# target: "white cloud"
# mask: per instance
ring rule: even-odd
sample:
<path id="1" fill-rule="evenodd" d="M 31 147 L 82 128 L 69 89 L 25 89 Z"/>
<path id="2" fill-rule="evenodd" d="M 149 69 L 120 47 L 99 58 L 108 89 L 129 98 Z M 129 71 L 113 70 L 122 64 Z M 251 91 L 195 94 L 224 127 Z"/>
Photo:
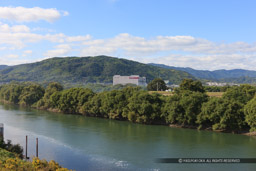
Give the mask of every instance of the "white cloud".
<path id="1" fill-rule="evenodd" d="M 90 56 L 105 55 L 113 55 L 113 53 L 117 51 L 117 49 L 112 47 L 99 47 L 101 48 L 94 46 L 89 46 L 91 47 L 84 48 L 81 50 L 80 55 L 83 56 Z"/>
<path id="2" fill-rule="evenodd" d="M 49 33 L 50 32 L 57 32 L 55 30 L 46 28 L 36 27 L 31 29 L 32 31 L 45 32 Z"/>
<path id="3" fill-rule="evenodd" d="M 256 43 L 251 44 L 244 42 L 223 43 L 213 42 L 205 39 L 192 37 L 193 36 L 159 36 L 148 39 L 133 36 L 126 33 L 124 33 L 108 39 L 93 39 L 83 42 L 80 55 L 83 56 L 105 55 L 120 56 L 131 59 L 140 61 L 145 63 L 154 62 L 175 66 L 186 67 L 190 67 L 200 69 L 230 69 L 239 68 L 256 70 Z"/>
<path id="4" fill-rule="evenodd" d="M 31 50 L 25 50 L 27 51 L 23 51 L 23 53 L 28 54 L 32 54 L 34 52 Z"/>
<path id="5" fill-rule="evenodd" d="M 77 42 L 89 40 L 91 39 L 91 36 L 89 35 L 85 35 L 87 36 L 71 36 L 66 38 L 66 41 L 69 42 Z"/>
<path id="6" fill-rule="evenodd" d="M 49 57 L 59 57 L 67 55 L 72 49 L 70 45 L 66 44 L 63 44 L 55 46 L 56 49 L 52 50 L 48 50 L 44 55 L 44 56 Z"/>
<path id="7" fill-rule="evenodd" d="M 163 64 L 171 66 L 182 67 L 190 67 L 196 69 L 210 70 L 223 69 L 235 69 L 239 68 L 246 69 L 256 70 L 255 66 L 256 64 L 256 55 L 254 54 L 218 54 L 200 55 L 196 55 L 188 54 L 190 55 L 174 54 L 170 54 L 165 56 L 154 58 L 144 58 L 140 59 L 141 62 L 146 63 L 154 63 Z"/>
<path id="8" fill-rule="evenodd" d="M 31 29 L 25 25 L 19 25 L 9 26 L 8 24 L 4 24 L 0 23 L 0 46 L 3 45 L 3 44 L 12 46 L 13 49 L 19 49 L 24 48 L 27 44 L 28 43 L 36 43 L 44 40 L 49 41 L 55 43 L 63 43 L 69 40 L 75 39 L 76 38 L 78 39 L 79 38 L 83 41 L 85 37 L 88 38 L 89 36 L 71 37 L 67 36 L 62 33 L 52 34 L 38 34 L 31 32 Z"/>
<path id="9" fill-rule="evenodd" d="M 5 56 L 3 57 L 1 57 L 0 60 L 0 64 L 9 65 L 15 65 L 27 63 L 31 63 L 32 61 L 24 59 L 16 58 L 8 58 Z"/>
<path id="10" fill-rule="evenodd" d="M 69 56 L 76 54 L 80 56 L 91 56 L 102 55 L 117 56 L 135 60 L 146 63 L 151 62 L 183 67 L 190 67 L 200 69 L 230 69 L 239 68 L 256 70 L 256 43 L 237 42 L 227 43 L 213 42 L 205 39 L 188 36 L 157 36 L 149 39 L 143 37 L 133 36 L 127 33 L 123 33 L 107 39 L 95 39 L 88 35 L 69 36 L 62 33 L 50 34 L 40 34 L 33 32 L 36 30 L 30 28 L 25 25 L 9 25 L 0 22 L 0 51 L 12 50 L 14 54 L 17 49 L 20 57 L 13 55 L 0 57 L 0 64 L 4 62 L 2 58 L 11 59 L 9 62 L 16 64 L 25 60 L 19 59 L 22 57 L 29 57 L 32 59 L 32 53 L 42 57 Z M 23 49 L 25 46 L 31 49 L 30 45 L 34 45 L 41 42 L 49 43 L 48 48 L 44 54 L 40 54 L 36 49 L 28 50 Z M 33 58 L 34 61 L 39 59 Z M 40 49 L 40 43 L 38 47 Z"/>
<path id="11" fill-rule="evenodd" d="M 256 53 L 256 44 L 249 44 L 245 42 L 240 42 L 228 43 L 230 44 L 212 42 L 208 40 L 194 37 L 190 36 L 158 36 L 151 39 L 146 39 L 142 37 L 137 37 L 124 33 L 116 36 L 112 38 L 103 40 L 104 39 L 93 39 L 83 42 L 84 48 L 82 52 L 87 50 L 88 48 L 109 49 L 115 49 L 111 51 L 114 51 L 120 49 L 124 51 L 124 54 L 139 56 L 143 55 L 154 54 L 161 52 L 176 51 L 181 51 L 194 54 L 222 54 L 245 53 Z"/>
<path id="12" fill-rule="evenodd" d="M 7 58 L 18 58 L 20 56 L 16 54 L 10 54 L 5 56 Z"/>
<path id="13" fill-rule="evenodd" d="M 6 24 L 1 24 L 0 22 L 0 31 L 1 33 L 16 32 L 30 32 L 30 28 L 24 25 L 18 25 L 12 26 L 12 27 Z"/>
<path id="14" fill-rule="evenodd" d="M 30 28 L 24 25 L 16 25 L 11 28 L 12 32 L 30 32 Z"/>
<path id="15" fill-rule="evenodd" d="M 60 18 L 62 16 L 67 16 L 68 14 L 69 13 L 65 11 L 61 12 L 56 9 L 53 8 L 49 9 L 45 9 L 38 7 L 29 8 L 21 7 L 0 7 L 0 19 L 2 19 L 19 22 L 33 22 L 41 20 L 44 20 L 49 22 L 53 22 Z"/>

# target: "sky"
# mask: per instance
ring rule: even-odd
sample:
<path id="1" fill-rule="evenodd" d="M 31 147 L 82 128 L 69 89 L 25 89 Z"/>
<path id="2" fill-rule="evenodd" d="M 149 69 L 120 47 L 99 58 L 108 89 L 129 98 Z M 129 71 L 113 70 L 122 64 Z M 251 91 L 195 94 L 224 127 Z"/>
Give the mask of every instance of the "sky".
<path id="1" fill-rule="evenodd" d="M 250 0 L 176 0 L 57 0 L 48 1 L 42 0 L 0 0 L 0 64 L 11 65 L 36 62 L 53 57 L 60 57 L 77 56 L 81 57 L 90 56 L 105 55 L 137 61 L 144 63 L 156 63 L 179 67 L 190 67 L 196 69 L 210 70 L 225 69 L 241 69 L 256 70 L 256 0 Z"/>

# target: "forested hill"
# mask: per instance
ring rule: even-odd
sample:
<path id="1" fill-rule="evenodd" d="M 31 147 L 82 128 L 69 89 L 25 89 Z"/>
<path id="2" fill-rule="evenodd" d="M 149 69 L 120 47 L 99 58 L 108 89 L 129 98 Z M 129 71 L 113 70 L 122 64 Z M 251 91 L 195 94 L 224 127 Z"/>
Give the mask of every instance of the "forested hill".
<path id="1" fill-rule="evenodd" d="M 168 80 L 172 83 L 177 84 L 181 82 L 185 78 L 194 78 L 193 76 L 183 71 L 179 71 L 172 69 L 166 69 L 159 67 L 149 65 L 129 60 L 116 58 L 112 57 L 102 56 L 98 56 L 96 57 L 77 57 L 53 58 L 34 63 L 18 65 L 14 66 L 10 66 L 0 71 L 0 82 L 9 82 L 13 80 L 18 81 L 34 81 L 38 82 L 53 81 L 58 81 L 62 83 L 80 83 L 97 82 L 112 83 L 113 75 L 136 75 L 145 76 L 149 82 L 150 81 L 160 76 L 163 80 Z"/>
<path id="2" fill-rule="evenodd" d="M 213 71 L 203 70 L 197 70 L 190 68 L 176 67 L 159 64 L 150 63 L 150 65 L 155 66 L 156 66 L 168 69 L 172 69 L 177 70 L 184 71 L 191 74 L 192 75 L 197 78 L 202 79 L 210 80 L 215 81 L 233 82 L 246 83 L 251 83 L 256 81 L 256 71 L 239 69 L 227 70 L 217 70 Z"/>
<path id="3" fill-rule="evenodd" d="M 7 65 L 0 65 L 0 70 L 2 70 L 8 67 Z"/>

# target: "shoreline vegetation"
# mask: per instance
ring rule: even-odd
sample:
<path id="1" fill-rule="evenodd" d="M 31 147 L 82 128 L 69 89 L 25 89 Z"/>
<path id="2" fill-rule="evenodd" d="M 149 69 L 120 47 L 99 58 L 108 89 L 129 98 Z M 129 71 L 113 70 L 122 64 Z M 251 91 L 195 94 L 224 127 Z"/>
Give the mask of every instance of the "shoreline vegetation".
<path id="1" fill-rule="evenodd" d="M 244 85 L 229 87 L 221 96 L 215 97 L 210 97 L 202 86 L 201 82 L 190 79 L 184 79 L 180 85 L 171 96 L 165 96 L 158 93 L 149 92 L 138 87 L 126 87 L 120 90 L 107 91 L 99 93 L 95 93 L 91 90 L 87 88 L 75 88 L 63 89 L 62 85 L 56 82 L 49 83 L 45 89 L 37 83 L 29 82 L 20 83 L 14 82 L 0 86 L 0 99 L 2 102 L 16 104 L 43 110 L 48 110 L 54 112 L 60 112 L 68 114 L 76 114 L 94 117 L 98 117 L 118 120 L 129 121 L 136 123 L 147 124 L 166 125 L 172 127 L 190 128 L 204 130 L 209 130 L 221 132 L 237 133 L 247 135 L 256 135 L 256 99 L 255 95 L 256 91 L 256 87 L 249 85 Z"/>
<path id="2" fill-rule="evenodd" d="M 32 161 L 27 160 L 23 160 L 23 148 L 18 144 L 13 145 L 9 139 L 7 143 L 6 144 L 2 138 L 0 138 L 0 170 L 32 170 L 38 170 L 57 171 L 68 171 L 68 169 L 67 168 L 63 168 L 56 162 L 52 160 L 48 162 L 44 159 L 42 160 L 37 157 L 33 157 Z"/>

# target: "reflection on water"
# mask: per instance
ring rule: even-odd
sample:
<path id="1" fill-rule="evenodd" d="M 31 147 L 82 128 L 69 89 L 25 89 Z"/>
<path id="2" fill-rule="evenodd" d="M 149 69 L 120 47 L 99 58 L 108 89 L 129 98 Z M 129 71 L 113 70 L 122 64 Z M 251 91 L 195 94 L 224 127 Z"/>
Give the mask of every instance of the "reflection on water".
<path id="1" fill-rule="evenodd" d="M 170 128 L 166 126 L 144 125 L 134 124 L 127 122 L 87 117 L 76 115 L 66 115 L 8 105 L 0 105 L 0 122 L 5 123 L 5 137 L 11 139 L 15 142 L 24 146 L 25 140 L 25 135 L 29 135 L 29 155 L 35 155 L 35 138 L 39 137 L 39 157 L 56 160 L 62 165 L 71 169 L 82 170 L 181 170 L 256 170 L 256 164 L 194 164 L 187 165 L 185 164 L 162 164 L 154 162 L 156 158 L 167 157 L 232 157 L 256 157 L 256 139 L 253 137 L 249 137 L 241 135 L 237 135 L 176 128 Z"/>

